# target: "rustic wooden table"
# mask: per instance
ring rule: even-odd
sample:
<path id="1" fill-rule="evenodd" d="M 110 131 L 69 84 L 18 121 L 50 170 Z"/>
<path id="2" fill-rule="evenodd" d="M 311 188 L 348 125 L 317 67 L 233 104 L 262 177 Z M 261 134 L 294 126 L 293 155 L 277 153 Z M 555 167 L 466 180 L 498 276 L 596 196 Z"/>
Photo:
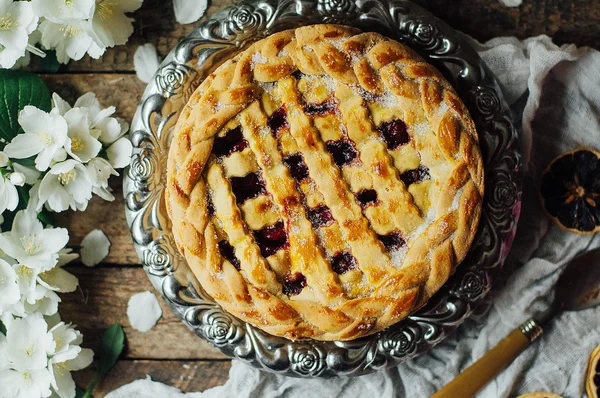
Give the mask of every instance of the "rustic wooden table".
<path id="1" fill-rule="evenodd" d="M 96 228 L 105 231 L 112 243 L 110 254 L 103 264 L 92 269 L 79 265 L 71 266 L 69 270 L 79 277 L 81 291 L 63 296 L 60 308 L 63 319 L 77 324 L 84 335 L 84 346 L 97 349 L 103 329 L 116 322 L 124 326 L 127 344 L 123 357 L 96 390 L 95 397 L 101 397 L 113 389 L 149 374 L 154 379 L 187 391 L 201 391 L 223 383 L 228 379 L 229 359 L 188 330 L 162 302 L 163 316 L 155 327 L 147 333 L 141 333 L 131 328 L 126 313 L 128 299 L 134 293 L 152 289 L 134 250 L 125 219 L 120 179 L 113 179 L 116 200 L 111 204 L 95 198 L 85 213 L 60 214 L 59 224 L 68 228 L 71 233 L 71 245 L 78 245 L 86 234 Z M 600 3 L 596 0 L 525 0 L 519 8 L 506 8 L 496 0 L 416 0 L 422 5 L 454 27 L 467 33 L 482 41 L 497 36 L 516 36 L 520 38 L 542 34 L 552 36 L 557 44 L 572 43 L 600 48 Z M 95 91 L 104 106 L 115 105 L 119 116 L 131 121 L 145 86 L 134 74 L 133 55 L 138 46 L 148 42 L 156 45 L 161 55 L 165 56 L 180 40 L 193 30 L 196 25 L 178 25 L 174 19 L 171 1 L 159 0 L 146 0 L 142 8 L 134 14 L 136 31 L 127 45 L 111 49 L 99 61 L 87 58 L 64 67 L 57 74 L 43 75 L 51 90 L 72 101 L 87 91 Z M 91 368 L 74 375 L 80 386 L 86 386 L 96 371 Z M 207 16 L 228 4 L 231 0 L 212 0 Z M 39 70 L 35 63 L 31 68 Z"/>

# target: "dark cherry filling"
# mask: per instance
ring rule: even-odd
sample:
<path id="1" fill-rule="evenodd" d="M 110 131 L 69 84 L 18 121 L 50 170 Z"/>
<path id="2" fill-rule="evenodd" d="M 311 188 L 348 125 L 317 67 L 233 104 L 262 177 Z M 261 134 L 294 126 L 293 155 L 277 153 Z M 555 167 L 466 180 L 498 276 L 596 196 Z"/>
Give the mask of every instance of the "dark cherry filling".
<path id="1" fill-rule="evenodd" d="M 270 116 L 268 120 L 268 125 L 274 134 L 276 134 L 283 128 L 289 126 L 286 114 L 284 107 L 281 107 Z"/>
<path id="2" fill-rule="evenodd" d="M 307 115 L 314 116 L 321 116 L 333 113 L 338 105 L 338 101 L 334 98 L 331 98 L 319 104 L 312 103 L 308 103 L 304 105 L 304 111 Z"/>
<path id="3" fill-rule="evenodd" d="M 307 211 L 307 217 L 311 223 L 314 228 L 318 228 L 324 226 L 330 225 L 334 220 L 329 208 L 325 205 L 320 205 L 314 208 L 309 208 Z"/>
<path id="4" fill-rule="evenodd" d="M 283 294 L 290 296 L 300 294 L 305 286 L 307 285 L 306 277 L 302 274 L 298 272 L 292 274 L 288 274 L 285 278 L 284 282 L 282 285 L 282 290 Z"/>
<path id="5" fill-rule="evenodd" d="M 304 75 L 300 70 L 297 70 L 293 72 L 292 75 L 296 80 L 300 80 Z"/>
<path id="6" fill-rule="evenodd" d="M 273 255 L 279 250 L 287 246 L 288 240 L 283 221 L 279 221 L 278 223 L 266 227 L 259 231 L 254 231 L 254 236 L 257 243 L 260 248 L 263 257 L 267 257 Z"/>
<path id="7" fill-rule="evenodd" d="M 235 256 L 234 249 L 227 240 L 223 240 L 219 242 L 218 243 L 218 247 L 221 254 L 224 257 L 238 270 L 242 269 L 241 268 L 239 259 Z"/>
<path id="8" fill-rule="evenodd" d="M 209 216 L 210 217 L 214 217 L 216 214 L 216 210 L 211 198 L 208 195 L 207 200 L 207 212 Z"/>
<path id="9" fill-rule="evenodd" d="M 410 141 L 410 137 L 408 134 L 406 124 L 402 120 L 398 119 L 393 120 L 388 122 L 384 122 L 378 129 L 383 136 L 386 142 L 388 149 L 392 150 L 398 148 L 398 147 L 407 143 Z"/>
<path id="10" fill-rule="evenodd" d="M 407 171 L 401 174 L 400 178 L 406 186 L 426 180 L 428 180 L 431 178 L 429 170 L 426 166 L 421 165 L 416 169 Z"/>
<path id="11" fill-rule="evenodd" d="M 242 204 L 247 200 L 256 197 L 261 194 L 266 194 L 265 184 L 264 182 L 258 173 L 251 173 L 243 177 L 231 177 L 230 179 L 233 193 L 236 197 L 237 204 Z"/>
<path id="12" fill-rule="evenodd" d="M 229 131 L 228 131 L 226 135 L 222 137 L 216 137 L 214 141 L 213 148 L 213 152 L 217 157 L 228 156 L 235 152 L 239 152 L 245 149 L 250 144 L 244 139 L 242 131 L 241 126 L 239 126 Z"/>
<path id="13" fill-rule="evenodd" d="M 393 232 L 387 235 L 378 235 L 379 240 L 380 240 L 388 251 L 389 252 L 395 251 L 403 247 L 406 243 L 402 235 L 398 232 Z"/>
<path id="14" fill-rule="evenodd" d="M 364 208 L 368 206 L 377 202 L 377 195 L 376 191 L 372 189 L 367 189 L 369 190 L 362 190 L 360 191 L 355 195 L 358 201 L 362 208 Z"/>
<path id="15" fill-rule="evenodd" d="M 301 154 L 295 154 L 288 156 L 284 159 L 284 162 L 289 169 L 292 176 L 298 183 L 309 177 L 309 172 Z"/>
<path id="16" fill-rule="evenodd" d="M 355 257 L 348 252 L 340 252 L 335 254 L 332 260 L 332 270 L 338 274 L 343 274 L 353 269 L 357 266 Z"/>
<path id="17" fill-rule="evenodd" d="M 595 367 L 596 373 L 600 373 L 600 362 L 599 360 L 596 364 L 596 369 Z M 600 386 L 600 383 L 597 384 Z"/>
<path id="18" fill-rule="evenodd" d="M 340 167 L 350 163 L 357 158 L 358 154 L 353 143 L 344 139 L 336 141 L 327 141 L 326 144 L 327 150 L 331 153 L 336 164 Z"/>

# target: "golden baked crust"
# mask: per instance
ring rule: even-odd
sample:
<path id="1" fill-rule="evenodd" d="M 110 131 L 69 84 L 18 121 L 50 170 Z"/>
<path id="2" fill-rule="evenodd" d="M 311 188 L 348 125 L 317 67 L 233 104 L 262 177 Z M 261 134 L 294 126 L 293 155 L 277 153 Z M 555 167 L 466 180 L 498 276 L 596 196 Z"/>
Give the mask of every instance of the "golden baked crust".
<path id="1" fill-rule="evenodd" d="M 467 253 L 478 224 L 483 194 L 483 167 L 475 127 L 463 103 L 441 74 L 407 47 L 380 35 L 335 25 L 315 25 L 277 33 L 251 45 L 248 49 L 223 64 L 200 85 L 182 112 L 174 131 L 168 162 L 166 201 L 176 243 L 202 287 L 228 312 L 272 334 L 294 339 L 350 340 L 382 330 L 417 310 L 440 288 Z"/>

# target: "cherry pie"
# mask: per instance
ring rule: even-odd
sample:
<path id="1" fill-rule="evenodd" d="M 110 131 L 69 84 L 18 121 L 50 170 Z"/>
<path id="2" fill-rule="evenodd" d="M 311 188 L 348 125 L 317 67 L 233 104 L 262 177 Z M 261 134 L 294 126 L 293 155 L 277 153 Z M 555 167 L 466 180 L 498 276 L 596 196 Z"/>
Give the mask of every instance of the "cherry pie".
<path id="1" fill-rule="evenodd" d="M 475 127 L 463 103 L 441 74 L 407 47 L 382 36 L 336 25 L 313 25 L 270 35 L 223 64 L 202 83 L 184 108 L 176 126 L 168 160 L 166 202 L 176 243 L 202 287 L 229 313 L 272 334 L 293 339 L 350 340 L 382 330 L 417 310 L 442 286 L 467 253 L 478 224 L 483 193 L 483 167 Z"/>

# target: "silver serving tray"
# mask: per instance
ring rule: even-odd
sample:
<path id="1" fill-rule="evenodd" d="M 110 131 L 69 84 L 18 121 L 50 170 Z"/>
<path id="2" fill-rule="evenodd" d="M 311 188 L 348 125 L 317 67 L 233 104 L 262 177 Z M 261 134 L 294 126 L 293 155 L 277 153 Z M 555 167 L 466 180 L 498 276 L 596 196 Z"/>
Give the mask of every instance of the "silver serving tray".
<path id="1" fill-rule="evenodd" d="M 515 231 L 521 204 L 520 149 L 508 106 L 494 77 L 476 53 L 462 37 L 441 21 L 417 5 L 405 0 L 378 1 L 372 0 L 249 0 L 227 7 L 210 17 L 176 47 L 166 59 L 145 91 L 133 121 L 131 137 L 135 150 L 130 167 L 124 179 L 125 210 L 135 247 L 149 278 L 173 310 L 193 331 L 228 355 L 263 370 L 298 377 L 358 376 L 393 366 L 427 351 L 455 330 L 483 300 L 510 249 Z M 374 335 L 348 342 L 292 341 L 270 335 L 228 314 L 201 289 L 175 246 L 163 200 L 167 156 L 172 130 L 180 111 L 200 82 L 222 62 L 252 42 L 277 31 L 315 23 L 338 23 L 378 32 L 408 44 L 441 70 L 455 87 L 467 105 L 477 126 L 486 172 L 484 207 L 477 235 L 467 257 L 448 282 L 424 307 L 404 321 Z"/>

